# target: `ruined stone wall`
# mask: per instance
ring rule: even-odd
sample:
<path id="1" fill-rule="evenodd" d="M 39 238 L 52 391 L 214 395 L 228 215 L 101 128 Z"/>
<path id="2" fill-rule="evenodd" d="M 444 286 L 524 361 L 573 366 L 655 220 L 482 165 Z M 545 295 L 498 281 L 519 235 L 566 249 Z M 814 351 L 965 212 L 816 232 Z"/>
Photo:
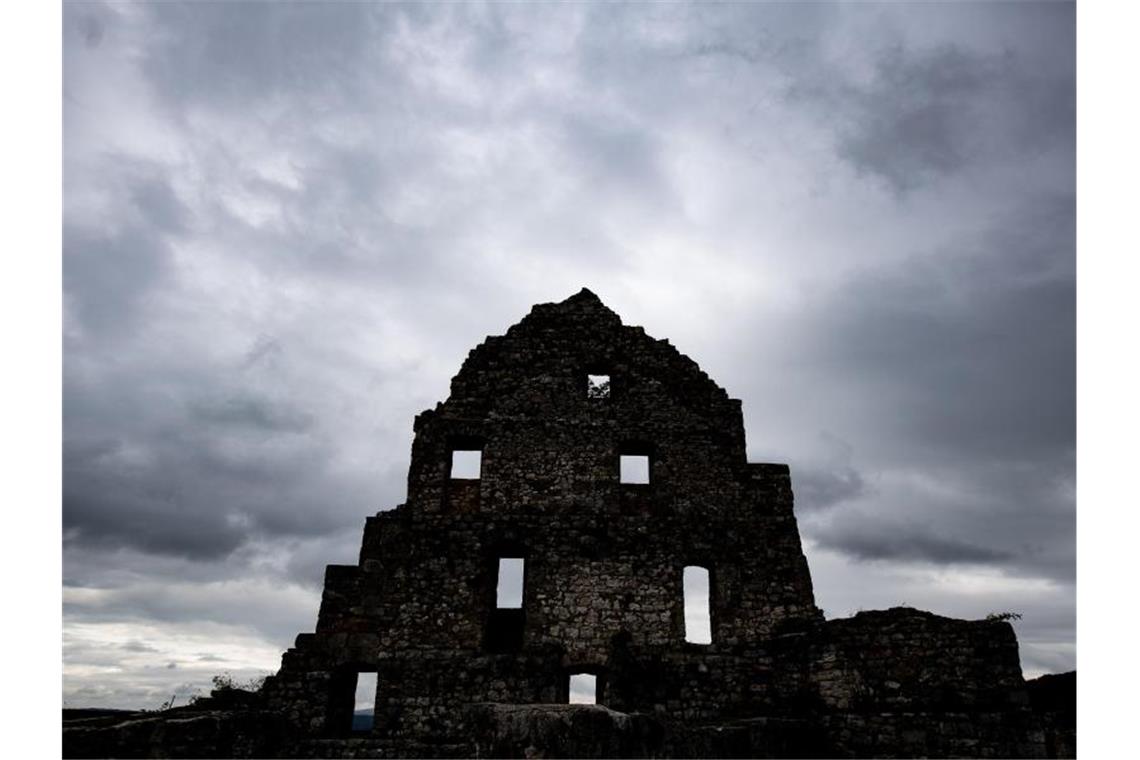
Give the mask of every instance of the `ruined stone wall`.
<path id="1" fill-rule="evenodd" d="M 1007 622 L 956 620 L 909 608 L 894 608 L 884 611 L 861 612 L 852 618 L 828 621 L 815 639 L 811 668 L 811 680 L 828 709 L 874 712 L 895 710 L 926 711 L 934 710 L 963 711 L 1000 710 L 1025 707 L 1029 702 L 1021 672 L 1017 642 L 1012 628 Z"/>
<path id="2" fill-rule="evenodd" d="M 586 290 L 564 302 L 536 306 L 523 321 L 474 349 L 451 384 L 450 398 L 416 417 L 406 504 L 367 518 L 358 564 L 329 567 L 315 633 L 301 635 L 263 691 L 268 709 L 286 718 L 290 751 L 322 756 L 421 756 L 484 753 L 524 756 L 615 754 L 719 756 L 1005 755 L 1044 756 L 1050 746 L 1071 746 L 1061 733 L 1050 745 L 1026 702 L 1015 637 L 1007 623 L 953 620 L 905 608 L 825 622 L 816 606 L 794 516 L 791 480 L 787 465 L 747 463 L 741 406 L 672 346 L 625 325 Z M 712 644 L 685 642 L 683 572 L 689 564 L 709 570 Z M 374 729 L 350 736 L 353 682 L 367 670 L 378 674 Z M 505 557 L 525 559 L 522 609 L 496 609 L 498 561 Z M 599 709 L 566 706 L 569 676 L 577 671 L 597 675 Z M 621 483 L 618 464 L 623 453 L 649 456 L 649 484 Z M 481 451 L 480 478 L 451 478 L 452 451 Z M 608 396 L 587 393 L 589 374 L 609 375 Z"/>
<path id="3" fill-rule="evenodd" d="M 560 304 L 539 305 L 522 322 L 473 350 L 452 383 L 450 399 L 416 418 L 406 504 L 368 519 L 358 565 L 329 568 L 316 633 L 288 654 L 269 689 L 310 734 L 335 734 L 348 720 L 341 683 L 360 670 L 379 673 L 376 733 L 448 732 L 439 716 L 464 703 L 494 701 L 517 703 L 565 701 L 569 673 L 583 670 L 600 674 L 600 701 L 621 693 L 624 706 L 701 718 L 754 704 L 757 689 L 744 683 L 743 650 L 756 647 L 787 620 L 819 620 L 792 510 L 792 495 L 786 466 L 747 463 L 741 408 L 686 356 L 622 322 L 587 291 Z M 681 655 L 680 680 L 662 695 L 624 685 L 625 671 L 615 666 L 615 640 L 661 662 Z M 683 571 L 688 564 L 709 569 L 713 644 L 702 647 L 685 643 Z M 499 558 L 525 558 L 524 598 L 521 611 L 494 610 Z M 476 448 L 483 453 L 478 480 L 451 479 L 451 451 Z M 621 454 L 649 456 L 649 484 L 620 483 Z M 587 394 L 587 374 L 609 375 L 609 393 L 600 399 Z M 328 695 L 311 694 L 322 677 Z"/>
<path id="4" fill-rule="evenodd" d="M 822 721 L 821 734 L 825 736 L 830 755 L 836 757 L 908 758 L 919 757 L 968 757 L 1033 758 L 1058 757 L 1047 753 L 1040 719 L 1028 712 L 991 711 L 962 713 L 944 712 L 848 713 L 827 716 Z"/>
<path id="5" fill-rule="evenodd" d="M 1031 712 L 1021 671 L 1014 629 L 1006 622 L 957 620 L 910 608 L 861 612 L 850 618 L 833 620 L 811 628 L 774 654 L 781 698 L 799 706 L 802 715 L 817 715 L 819 731 L 833 755 L 843 757 L 981 756 L 1048 757 L 1042 717 Z"/>

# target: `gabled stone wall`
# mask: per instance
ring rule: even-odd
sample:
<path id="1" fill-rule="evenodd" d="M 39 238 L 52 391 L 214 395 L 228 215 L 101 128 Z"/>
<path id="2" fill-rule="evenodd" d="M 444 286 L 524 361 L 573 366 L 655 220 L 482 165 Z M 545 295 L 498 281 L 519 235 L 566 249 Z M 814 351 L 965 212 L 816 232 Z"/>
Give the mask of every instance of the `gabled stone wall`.
<path id="1" fill-rule="evenodd" d="M 748 682 L 749 660 L 776 628 L 790 621 L 820 621 L 793 514 L 787 466 L 750 464 L 746 461 L 741 407 L 688 358 L 636 327 L 627 327 L 588 290 L 564 302 L 537 306 L 520 324 L 474 349 L 453 381 L 450 399 L 416 417 L 406 504 L 368 519 L 358 565 L 329 568 L 316 632 L 286 654 L 281 671 L 266 688 L 273 702 L 289 710 L 299 731 L 330 737 L 343 730 L 346 710 L 317 703 L 343 704 L 344 694 L 312 694 L 315 683 L 336 692 L 355 670 L 379 673 L 375 735 L 442 736 L 463 730 L 450 722 L 460 706 L 478 702 L 522 704 L 564 701 L 571 671 L 598 673 L 602 700 L 621 700 L 623 707 L 695 720 L 749 712 L 763 690 Z M 682 577 L 687 564 L 710 570 L 713 643 L 704 647 L 685 643 Z M 647 662 L 673 662 L 684 681 L 658 695 L 628 681 L 615 659 L 636 649 Z M 495 611 L 497 568 L 501 556 L 525 559 L 524 604 L 519 613 Z M 481 450 L 480 479 L 450 479 L 452 450 Z M 649 484 L 620 483 L 619 462 L 624 453 L 649 457 Z M 587 393 L 587 374 L 609 375 L 608 395 L 599 399 Z"/>

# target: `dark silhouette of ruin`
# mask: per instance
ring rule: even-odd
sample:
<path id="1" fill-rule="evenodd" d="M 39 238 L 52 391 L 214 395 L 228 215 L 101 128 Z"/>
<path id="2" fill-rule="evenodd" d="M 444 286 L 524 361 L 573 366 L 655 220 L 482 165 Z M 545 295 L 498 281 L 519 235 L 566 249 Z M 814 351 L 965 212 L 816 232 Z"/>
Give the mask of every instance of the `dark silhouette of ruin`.
<path id="1" fill-rule="evenodd" d="M 260 693 L 254 728 L 233 728 L 228 753 L 310 756 L 1048 756 L 1070 754 L 1073 738 L 1031 707 L 1012 626 L 1000 620 L 963 621 L 902 607 L 827 622 L 816 605 L 793 511 L 792 483 L 787 465 L 747 462 L 741 406 L 687 357 L 622 320 L 587 289 L 560 303 L 537 305 L 524 320 L 471 351 L 444 402 L 416 417 L 406 504 L 367 518 L 358 564 L 328 567 L 315 633 L 300 634 Z M 359 678 L 375 673 L 374 718 L 353 715 Z M 685 576 L 707 579 L 708 599 L 690 598 L 686 631 Z M 581 675 L 586 693 L 592 688 L 595 705 L 569 704 L 573 679 Z M 643 482 L 622 482 L 640 466 Z"/>

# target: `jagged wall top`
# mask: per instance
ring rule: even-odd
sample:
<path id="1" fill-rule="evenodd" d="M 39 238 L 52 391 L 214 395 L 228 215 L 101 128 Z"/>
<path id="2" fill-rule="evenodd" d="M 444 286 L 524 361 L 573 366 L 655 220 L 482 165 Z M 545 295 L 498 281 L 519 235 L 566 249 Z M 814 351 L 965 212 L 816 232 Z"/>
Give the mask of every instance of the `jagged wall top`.
<path id="1" fill-rule="evenodd" d="M 450 398 L 417 417 L 409 482 L 409 503 L 424 511 L 499 511 L 555 505 L 577 508 L 617 509 L 620 503 L 617 478 L 620 455 L 648 456 L 653 504 L 659 509 L 727 509 L 737 498 L 724 498 L 709 506 L 709 494 L 748 481 L 742 407 L 704 373 L 697 364 L 663 340 L 651 339 L 641 327 L 627 326 L 591 292 L 585 289 L 560 303 L 540 304 L 502 336 L 491 337 L 472 350 L 452 382 Z M 482 451 L 482 482 L 463 484 L 450 476 L 451 451 L 476 448 Z M 589 374 L 609 375 L 609 395 L 598 399 L 587 392 Z"/>
<path id="2" fill-rule="evenodd" d="M 691 359 L 680 352 L 665 339 L 657 340 L 647 335 L 642 327 L 624 325 L 619 315 L 609 308 L 590 290 L 582 288 L 578 293 L 560 302 L 536 304 L 530 313 L 500 336 L 491 336 L 470 351 L 459 372 L 452 380 L 450 397 L 443 405 L 461 407 L 464 417 L 487 412 L 516 386 L 538 377 L 571 379 L 575 383 L 583 383 L 587 372 L 610 374 L 618 368 L 630 369 L 644 379 L 661 384 L 671 396 L 692 410 L 701 407 L 720 415 L 727 407 L 738 409 L 740 402 L 733 399 Z M 615 394 L 622 391 L 623 378 L 621 372 L 612 375 Z"/>

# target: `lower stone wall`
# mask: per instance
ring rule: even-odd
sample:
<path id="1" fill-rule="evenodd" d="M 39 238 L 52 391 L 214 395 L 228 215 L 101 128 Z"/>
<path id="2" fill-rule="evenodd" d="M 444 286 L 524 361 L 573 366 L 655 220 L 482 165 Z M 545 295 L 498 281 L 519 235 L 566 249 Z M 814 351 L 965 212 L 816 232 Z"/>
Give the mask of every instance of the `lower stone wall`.
<path id="1" fill-rule="evenodd" d="M 652 713 L 665 721 L 695 725 L 770 713 L 769 686 L 771 678 L 771 660 L 764 650 L 687 644 L 679 651 L 646 650 L 615 646 L 608 661 L 609 680 L 604 699 L 606 705 L 621 711 Z"/>
<path id="2" fill-rule="evenodd" d="M 1012 627 L 1007 622 L 951 619 L 915 609 L 899 607 L 884 611 L 862 612 L 850 618 L 828 621 L 812 635 L 809 647 L 808 682 L 827 710 L 865 712 L 1005 711 L 1027 708 L 1028 698 L 1021 672 L 1017 641 Z"/>
<path id="3" fill-rule="evenodd" d="M 289 745 L 287 724 L 281 714 L 260 710 L 197 710 L 190 708 L 179 708 L 155 713 L 130 713 L 109 718 L 66 721 L 63 728 L 62 756 L 68 758 L 219 758 L 226 757 L 243 758 L 280 756 Z"/>
<path id="4" fill-rule="evenodd" d="M 661 757 L 665 742 L 665 729 L 659 721 L 648 715 L 621 713 L 599 705 L 512 705 L 487 704 L 473 706 L 466 712 L 478 757 L 513 758 L 582 758 Z"/>
<path id="5" fill-rule="evenodd" d="M 331 706 L 329 695 L 333 675 L 328 671 L 294 671 L 268 677 L 263 689 L 268 709 L 281 715 L 294 733 L 325 732 L 329 721 L 328 713 Z"/>
<path id="6" fill-rule="evenodd" d="M 1045 731 L 1046 753 L 1052 757 L 1076 757 L 1076 735 L 1077 725 L 1076 702 L 1077 684 L 1076 671 L 1066 673 L 1045 675 L 1026 682 L 1031 707 L 1034 713 L 1041 717 Z"/>
<path id="7" fill-rule="evenodd" d="M 217 693 L 199 704 L 157 713 L 76 713 L 63 724 L 65 757 L 1073 757 L 1076 749 L 1075 674 L 1047 677 L 1026 684 L 1021 675 L 1016 639 L 1007 622 L 955 620 L 904 607 L 782 630 L 761 648 L 689 645 L 665 651 L 636 646 L 624 637 L 615 637 L 599 675 L 602 705 L 565 705 L 567 673 L 577 665 L 557 646 L 513 654 L 485 655 L 461 651 L 416 650 L 372 659 L 379 679 L 374 728 L 367 734 L 350 734 L 353 671 L 365 658 L 374 634 L 335 634 L 339 661 L 312 638 L 300 637 L 280 673 L 268 679 L 260 694 Z"/>
<path id="8" fill-rule="evenodd" d="M 870 757 L 883 758 L 940 757 L 975 758 L 1049 758 L 1041 722 L 1026 710 L 1018 713 L 921 713 L 839 714 L 826 717 L 821 721 L 831 756 L 854 758 Z"/>
<path id="9" fill-rule="evenodd" d="M 526 705 L 474 704 L 455 711 L 448 720 L 465 728 L 464 737 L 445 741 L 429 737 L 384 738 L 380 736 L 328 738 L 299 737 L 290 733 L 280 714 L 265 710 L 197 711 L 185 709 L 64 723 L 63 757 L 180 758 L 365 758 L 433 758 L 500 757 L 504 758 L 701 757 L 736 758 L 867 757 L 1074 757 L 1072 753 L 1056 753 L 1045 737 L 1057 728 L 1031 712 L 933 713 L 838 713 L 799 719 L 760 717 L 720 723 L 692 724 L 643 713 L 623 713 L 598 705 Z"/>
<path id="10" fill-rule="evenodd" d="M 300 758 L 389 758 L 395 760 L 401 758 L 471 758 L 478 757 L 475 744 L 469 741 L 457 743 L 427 743 L 402 740 L 367 738 L 344 738 L 340 739 L 305 739 L 288 748 L 288 752 L 279 753 L 277 757 Z"/>
<path id="11" fill-rule="evenodd" d="M 554 648 L 515 654 L 488 655 L 464 651 L 409 651 L 397 657 L 381 657 L 364 669 L 378 674 L 373 728 L 368 739 L 392 738 L 404 741 L 421 741 L 426 737 L 437 744 L 463 740 L 466 729 L 458 717 L 465 706 L 489 701 L 507 704 L 556 704 L 566 702 L 564 652 Z M 328 657 L 314 656 L 306 665 L 313 670 L 284 670 L 267 680 L 263 690 L 268 708 L 284 714 L 296 734 L 311 739 L 361 738 L 350 734 L 356 667 L 352 660 L 338 665 Z"/>

